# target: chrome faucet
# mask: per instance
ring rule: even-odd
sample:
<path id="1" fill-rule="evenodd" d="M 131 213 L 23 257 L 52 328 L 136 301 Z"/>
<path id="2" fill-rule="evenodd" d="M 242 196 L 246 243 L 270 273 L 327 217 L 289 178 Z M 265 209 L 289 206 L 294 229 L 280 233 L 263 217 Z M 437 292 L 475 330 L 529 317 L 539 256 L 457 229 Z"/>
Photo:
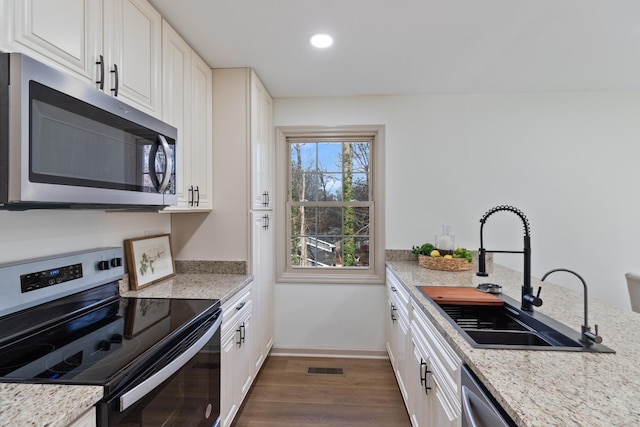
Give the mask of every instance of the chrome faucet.
<path id="1" fill-rule="evenodd" d="M 591 332 L 588 323 L 588 295 L 587 286 L 585 280 L 578 274 L 574 271 L 562 268 L 557 268 L 545 273 L 541 280 L 544 281 L 549 274 L 556 272 L 561 271 L 570 273 L 576 276 L 582 282 L 584 289 L 584 323 L 581 328 L 582 335 L 580 341 L 586 344 L 590 344 L 591 342 L 598 343 L 598 344 L 602 342 L 602 338 L 598 334 L 598 327 L 599 326 L 595 325 L 595 332 Z"/>
<path id="2" fill-rule="evenodd" d="M 534 306 L 539 307 L 544 302 L 539 298 L 541 290 L 539 286 L 537 295 L 533 295 L 533 289 L 531 285 L 531 255 L 529 222 L 523 212 L 513 206 L 501 205 L 493 208 L 486 212 L 480 220 L 481 224 L 480 233 L 480 245 L 478 257 L 478 276 L 488 276 L 486 269 L 486 253 L 522 253 L 524 258 L 524 263 L 523 272 L 524 276 L 521 295 L 522 296 L 521 305 L 521 309 L 525 311 L 532 312 Z M 508 211 L 514 213 L 522 220 L 524 227 L 524 247 L 522 251 L 507 251 L 485 250 L 483 242 L 483 228 L 487 219 L 495 213 L 502 211 Z"/>

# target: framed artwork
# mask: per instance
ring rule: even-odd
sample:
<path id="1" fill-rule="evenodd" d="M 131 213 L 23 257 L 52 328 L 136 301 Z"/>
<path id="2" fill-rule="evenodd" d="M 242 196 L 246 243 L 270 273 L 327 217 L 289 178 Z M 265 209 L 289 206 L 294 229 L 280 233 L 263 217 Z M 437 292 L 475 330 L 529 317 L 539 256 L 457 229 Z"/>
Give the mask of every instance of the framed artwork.
<path id="1" fill-rule="evenodd" d="M 175 267 L 171 245 L 170 234 L 157 235 L 134 239 L 125 240 L 124 245 L 125 253 L 129 275 L 130 287 L 136 291 L 144 287 L 175 275 Z"/>

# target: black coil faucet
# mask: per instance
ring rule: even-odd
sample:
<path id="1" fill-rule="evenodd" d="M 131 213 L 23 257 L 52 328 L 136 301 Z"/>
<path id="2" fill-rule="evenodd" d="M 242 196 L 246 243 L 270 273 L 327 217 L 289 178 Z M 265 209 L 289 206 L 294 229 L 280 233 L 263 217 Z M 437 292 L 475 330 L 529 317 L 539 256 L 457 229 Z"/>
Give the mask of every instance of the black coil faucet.
<path id="1" fill-rule="evenodd" d="M 529 312 L 533 311 L 534 306 L 538 307 L 542 305 L 542 301 L 539 297 L 541 288 L 538 289 L 537 295 L 533 295 L 533 289 L 531 285 L 531 259 L 530 230 L 529 221 L 521 210 L 509 205 L 501 205 L 493 208 L 486 212 L 480 220 L 481 224 L 480 233 L 480 245 L 478 257 L 478 270 L 477 275 L 485 277 L 489 275 L 486 271 L 486 253 L 522 253 L 524 258 L 522 294 L 521 309 Z M 488 218 L 495 213 L 501 211 L 508 211 L 514 213 L 522 220 L 524 228 L 524 247 L 522 251 L 509 251 L 487 250 L 484 248 L 483 235 L 483 228 Z"/>

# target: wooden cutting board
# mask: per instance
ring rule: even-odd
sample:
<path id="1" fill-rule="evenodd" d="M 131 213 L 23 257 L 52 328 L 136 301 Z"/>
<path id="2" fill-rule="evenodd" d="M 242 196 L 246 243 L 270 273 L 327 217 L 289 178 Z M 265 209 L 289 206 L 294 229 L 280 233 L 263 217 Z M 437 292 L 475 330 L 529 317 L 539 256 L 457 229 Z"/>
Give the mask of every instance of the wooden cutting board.
<path id="1" fill-rule="evenodd" d="M 439 304 L 477 305 L 499 306 L 504 305 L 504 301 L 495 295 L 477 290 L 478 289 L 467 287 L 452 287 L 430 286 L 421 286 L 421 290 L 435 302 Z"/>

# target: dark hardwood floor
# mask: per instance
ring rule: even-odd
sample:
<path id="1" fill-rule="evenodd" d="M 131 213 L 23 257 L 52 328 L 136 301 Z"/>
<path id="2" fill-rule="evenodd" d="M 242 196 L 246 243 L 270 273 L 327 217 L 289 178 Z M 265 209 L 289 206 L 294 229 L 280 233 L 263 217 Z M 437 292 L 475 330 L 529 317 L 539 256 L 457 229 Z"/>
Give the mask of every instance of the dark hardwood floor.
<path id="1" fill-rule="evenodd" d="M 301 427 L 322 426 L 341 427 L 364 426 L 407 427 L 411 425 L 389 360 L 371 359 L 281 357 L 270 356 L 265 362 L 234 422 L 232 427 Z M 343 368 L 343 375 L 323 374 L 307 374 L 309 367 L 328 368 Z"/>

